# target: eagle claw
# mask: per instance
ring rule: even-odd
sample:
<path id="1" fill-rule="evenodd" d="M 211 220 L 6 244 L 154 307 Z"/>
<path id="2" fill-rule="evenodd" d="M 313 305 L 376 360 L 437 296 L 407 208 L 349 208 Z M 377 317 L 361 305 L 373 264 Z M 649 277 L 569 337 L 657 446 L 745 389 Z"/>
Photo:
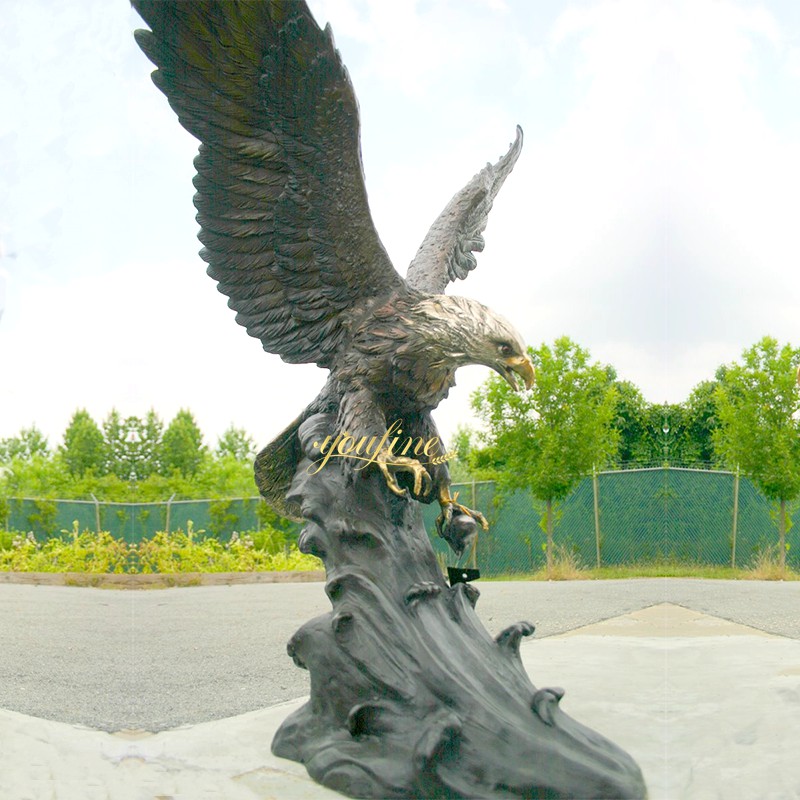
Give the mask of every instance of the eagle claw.
<path id="1" fill-rule="evenodd" d="M 396 495 L 405 496 L 408 491 L 400 486 L 393 473 L 401 471 L 410 472 L 414 477 L 413 496 L 420 497 L 429 494 L 432 484 L 430 475 L 423 465 L 416 459 L 404 456 L 393 455 L 389 450 L 382 450 L 377 455 L 375 460 L 385 479 L 388 488 Z"/>
<path id="2" fill-rule="evenodd" d="M 484 530 L 488 530 L 489 526 L 484 515 L 457 502 L 458 492 L 452 498 L 446 488 L 440 492 L 439 502 L 442 510 L 436 521 L 436 527 L 438 535 L 445 539 L 459 557 L 472 542 L 477 534 L 478 524 Z"/>

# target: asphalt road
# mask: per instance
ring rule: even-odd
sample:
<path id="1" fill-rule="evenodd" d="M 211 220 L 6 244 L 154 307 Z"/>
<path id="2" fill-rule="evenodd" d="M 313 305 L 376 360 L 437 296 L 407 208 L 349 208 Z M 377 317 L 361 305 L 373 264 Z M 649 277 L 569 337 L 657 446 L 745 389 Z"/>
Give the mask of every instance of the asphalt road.
<path id="1" fill-rule="evenodd" d="M 309 693 L 308 674 L 295 666 L 284 650 L 289 637 L 307 620 L 331 610 L 322 583 L 205 587 L 144 591 L 121 591 L 21 585 L 0 585 L 0 707 L 35 716 L 111 731 L 126 729 L 163 730 L 255 710 Z M 534 582 L 481 582 L 478 614 L 492 635 L 518 619 L 535 623 L 538 639 L 662 602 L 670 602 L 784 636 L 800 639 L 800 583 L 666 579 L 638 579 L 614 581 Z"/>

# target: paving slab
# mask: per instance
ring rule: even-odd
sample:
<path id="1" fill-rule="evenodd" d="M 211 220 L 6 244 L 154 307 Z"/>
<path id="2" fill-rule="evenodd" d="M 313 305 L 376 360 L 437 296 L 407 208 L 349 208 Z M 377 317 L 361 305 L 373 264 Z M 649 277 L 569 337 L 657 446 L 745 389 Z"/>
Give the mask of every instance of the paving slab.
<path id="1" fill-rule="evenodd" d="M 660 604 L 523 646 L 521 651 L 526 668 L 537 686 L 563 685 L 567 691 L 560 705 L 564 711 L 605 735 L 630 752 L 642 768 L 652 800 L 798 800 L 800 790 L 800 642 L 675 605 Z"/>
<path id="2" fill-rule="evenodd" d="M 800 790 L 800 642 L 672 604 L 661 603 L 562 634 L 524 643 L 520 652 L 535 686 L 566 686 L 562 709 L 627 749 L 641 764 L 652 800 L 753 800 L 798 800 Z M 342 797 L 311 782 L 302 766 L 272 756 L 268 748 L 275 731 L 285 717 L 306 700 L 302 699 L 223 719 L 155 733 L 136 731 L 109 733 L 0 709 L 0 796 L 5 800 L 166 800 L 173 798 L 251 800 Z"/>
<path id="3" fill-rule="evenodd" d="M 108 733 L 0 710 L 0 796 L 5 800 L 178 800 L 300 800 L 304 798 L 342 798 L 339 794 L 312 783 L 302 765 L 272 756 L 269 742 L 283 719 L 303 701 L 296 701 L 263 710 L 156 734 L 139 731 Z"/>

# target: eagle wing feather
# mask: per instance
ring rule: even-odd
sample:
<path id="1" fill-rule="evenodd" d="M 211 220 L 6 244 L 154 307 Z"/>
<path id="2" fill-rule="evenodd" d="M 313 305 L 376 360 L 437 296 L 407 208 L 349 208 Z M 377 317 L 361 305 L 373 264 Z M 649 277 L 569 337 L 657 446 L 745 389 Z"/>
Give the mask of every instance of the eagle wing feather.
<path id="1" fill-rule="evenodd" d="M 517 125 L 516 138 L 505 155 L 495 164 L 489 164 L 472 178 L 450 201 L 434 222 L 408 269 L 406 279 L 411 289 L 432 294 L 442 294 L 450 282 L 465 278 L 477 263 L 473 252 L 482 252 L 484 245 L 483 234 L 494 199 L 515 164 L 521 150 L 523 137 L 521 128 Z"/>
<path id="2" fill-rule="evenodd" d="M 134 7 L 151 29 L 136 31 L 136 42 L 157 67 L 152 79 L 168 99 L 184 127 L 201 142 L 196 162 L 195 203 L 207 270 L 250 335 L 260 339 L 265 349 L 292 363 L 314 362 L 329 368 L 346 334 L 348 315 L 363 308 L 368 299 L 405 289 L 405 283 L 394 269 L 374 227 L 368 207 L 360 150 L 358 106 L 350 80 L 335 47 L 330 27 L 320 30 L 304 3 L 261 0 L 255 2 L 203 0 L 181 3 L 158 0 L 131 0 Z"/>

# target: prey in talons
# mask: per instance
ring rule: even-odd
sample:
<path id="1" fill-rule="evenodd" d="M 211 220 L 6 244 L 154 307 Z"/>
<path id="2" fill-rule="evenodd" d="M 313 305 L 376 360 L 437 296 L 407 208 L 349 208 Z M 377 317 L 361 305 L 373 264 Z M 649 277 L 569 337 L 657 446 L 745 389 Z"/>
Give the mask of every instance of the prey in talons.
<path id="1" fill-rule="evenodd" d="M 458 492 L 451 496 L 449 486 L 445 485 L 439 488 L 438 500 L 442 511 L 436 521 L 437 534 L 446 540 L 457 556 L 461 556 L 466 549 L 470 546 L 477 535 L 479 526 L 485 531 L 489 529 L 489 525 L 484 515 L 457 502 Z"/>

